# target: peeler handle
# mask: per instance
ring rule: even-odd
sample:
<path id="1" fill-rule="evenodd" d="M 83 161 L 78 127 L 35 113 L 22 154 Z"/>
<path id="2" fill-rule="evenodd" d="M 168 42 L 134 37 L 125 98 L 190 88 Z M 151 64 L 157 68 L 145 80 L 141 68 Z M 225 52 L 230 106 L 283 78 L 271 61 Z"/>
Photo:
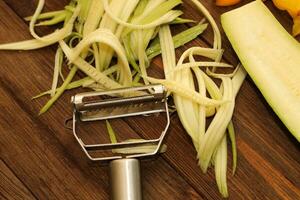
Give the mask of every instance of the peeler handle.
<path id="1" fill-rule="evenodd" d="M 138 159 L 132 158 L 122 158 L 124 159 L 120 159 L 114 160 L 110 162 L 111 194 L 111 199 L 114 200 L 142 200 L 141 182 L 140 173 L 140 163 Z"/>

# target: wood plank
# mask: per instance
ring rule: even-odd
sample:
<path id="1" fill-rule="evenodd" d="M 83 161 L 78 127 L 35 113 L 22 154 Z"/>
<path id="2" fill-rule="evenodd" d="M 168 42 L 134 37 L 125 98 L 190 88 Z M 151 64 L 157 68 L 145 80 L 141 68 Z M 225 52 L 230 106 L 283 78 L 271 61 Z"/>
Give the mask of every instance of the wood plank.
<path id="1" fill-rule="evenodd" d="M 6 199 L 25 200 L 31 200 L 36 199 L 26 187 L 14 174 L 5 163 L 1 160 L 0 161 L 0 180 L 1 178 L 0 187 L 0 193 L 1 199 Z"/>
<path id="2" fill-rule="evenodd" d="M 195 189 L 189 185 L 188 181 L 184 180 L 178 173 L 174 173 L 174 169 L 164 159 L 164 158 L 159 156 L 157 159 L 146 160 L 142 160 L 141 165 L 142 174 L 143 182 L 142 181 L 143 187 L 144 199 L 154 200 L 157 199 L 175 199 L 179 200 L 184 199 L 206 199 L 202 197 L 204 196 L 199 195 Z"/>
<path id="3" fill-rule="evenodd" d="M 236 199 L 246 198 L 251 199 L 275 199 L 287 197 L 294 199 L 299 198 L 299 173 L 294 171 L 299 167 L 299 146 L 288 132 L 278 120 L 262 98 L 252 82 L 248 80 L 242 90 L 245 94 L 240 94 L 240 98 L 242 102 L 237 103 L 237 107 L 234 119 L 236 123 L 238 136 L 239 164 L 237 173 L 235 177 L 231 178 L 229 169 L 229 186 L 231 198 Z M 174 118 L 168 142 L 169 149 L 164 157 L 171 166 L 175 166 L 176 170 L 189 182 L 204 199 L 216 199 L 220 198 L 216 188 L 212 171 L 205 175 L 202 174 L 196 164 L 195 159 L 196 154 L 188 137 L 180 125 L 178 119 Z M 59 103 L 55 107 L 47 116 L 43 116 L 41 119 L 45 126 L 49 126 L 59 140 L 63 142 L 63 146 L 68 147 L 68 151 L 75 152 L 69 157 L 80 165 L 81 171 L 89 164 L 81 161 L 84 157 L 76 145 L 68 134 L 60 130 L 59 125 L 64 118 L 68 115 L 67 104 Z M 26 81 L 19 84 L 14 82 L 14 78 L 10 77 L 6 79 L 7 85 L 13 85 L 9 87 L 21 94 L 19 98 L 19 102 L 25 101 L 24 108 L 30 115 L 34 116 L 41 102 L 39 101 L 34 104 L 30 104 L 29 96 L 36 92 L 48 88 L 44 85 L 32 86 L 33 90 L 24 92 L 24 84 L 32 83 L 25 75 L 21 77 Z M 153 127 L 153 121 L 143 122 L 137 120 L 130 124 L 136 131 L 142 127 L 142 135 L 148 135 L 153 136 L 157 131 L 160 125 Z M 227 9 L 214 7 L 212 2 L 203 1 L 216 18 Z M 50 83 L 49 75 L 52 71 L 49 69 L 45 69 L 46 73 L 38 71 L 40 77 L 36 77 L 36 82 L 44 81 Z M 276 14 L 286 27 L 290 27 L 289 20 L 286 14 L 276 11 Z M 207 31 L 203 37 L 206 45 L 212 42 L 211 31 Z M 235 63 L 237 60 L 232 51 L 229 51 L 225 56 L 231 63 Z M 185 6 L 192 18 L 199 18 L 199 13 L 189 10 L 191 5 Z M 51 61 L 41 62 L 42 58 L 49 60 L 46 56 L 41 56 L 37 62 L 45 65 L 51 67 Z M 277 186 L 282 182 L 288 188 L 283 191 Z M 225 49 L 231 49 L 230 44 L 225 40 L 224 45 Z M 31 53 L 25 53 L 29 57 L 35 56 L 37 52 Z M 53 57 L 53 51 L 43 50 L 43 52 L 48 53 Z M 67 101 L 71 94 L 68 94 L 61 101 Z M 21 16 L 27 16 L 22 14 L 22 9 L 19 8 L 18 14 Z M 30 62 L 36 66 L 35 61 L 24 60 Z M 159 59 L 156 60 L 157 65 L 161 65 Z M 18 58 L 22 61 L 26 56 Z M 267 175 L 270 170 L 272 177 Z M 10 64 L 14 63 L 12 56 Z M 50 120 L 52 125 L 46 125 Z M 117 129 L 123 130 L 122 125 Z M 25 74 L 27 70 L 20 70 Z M 256 110 L 249 110 L 249 108 L 256 108 Z M 9 70 L 9 66 L 6 66 L 6 70 Z M 251 157 L 258 159 L 260 163 Z M 286 165 L 289 169 L 284 169 Z M 160 71 L 156 72 L 159 76 Z M 22 37 L 20 33 L 18 37 Z"/>
<path id="4" fill-rule="evenodd" d="M 83 172 L 79 170 L 76 163 L 69 159 L 68 153 L 50 133 L 47 128 L 30 117 L 25 113 L 12 96 L 11 92 L 3 89 L 5 83 L 1 82 L 1 86 L 0 90 L 1 96 L 0 104 L 1 110 L 0 118 L 2 122 L 0 127 L 1 137 L 0 143 L 2 148 L 6 150 L 1 153 L 1 157 L 26 186 L 31 189 L 34 195 L 40 199 L 51 197 L 54 199 L 82 199 L 87 198 L 96 199 L 108 199 L 107 191 L 103 185 L 97 187 L 98 184 L 89 179 Z M 97 193 L 92 191 L 98 191 Z"/>
<path id="5" fill-rule="evenodd" d="M 42 146 L 48 143 L 52 144 L 52 148 L 48 150 L 52 157 L 52 153 L 61 149 L 62 152 L 58 154 L 61 161 L 60 165 L 56 164 L 51 165 L 48 170 L 55 170 L 55 176 L 59 176 L 59 172 L 60 168 L 66 168 L 66 164 L 72 168 L 77 169 L 76 173 L 85 177 L 85 179 L 77 178 L 78 183 L 68 182 L 63 182 L 64 187 L 71 187 L 70 193 L 73 193 L 73 188 L 80 187 L 80 184 L 85 185 L 95 185 L 88 191 L 89 195 L 102 194 L 102 196 L 96 195 L 97 199 L 107 199 L 108 184 L 107 167 L 96 165 L 91 165 L 81 151 L 73 136 L 63 126 L 64 119 L 71 115 L 71 106 L 69 102 L 70 94 L 66 95 L 48 114 L 41 117 L 36 116 L 36 112 L 43 102 L 32 103 L 30 99 L 33 95 L 50 86 L 44 85 L 36 85 L 37 79 L 51 83 L 51 65 L 54 61 L 46 56 L 53 55 L 53 51 L 48 49 L 44 49 L 40 51 L 16 53 L 0 52 L 6 58 L 4 62 L 1 74 L 1 86 L 6 88 L 3 92 L 7 95 L 7 99 L 4 99 L 3 105 L 6 109 L 1 119 L 7 115 L 10 117 L 7 124 L 2 126 L 10 126 L 15 116 L 11 113 L 18 113 L 15 120 L 19 121 L 25 117 L 29 119 L 21 124 L 15 124 L 14 133 L 16 135 L 20 127 L 30 130 L 32 136 L 26 138 L 27 143 L 32 142 L 34 147 L 36 143 L 44 142 Z M 195 190 L 186 183 L 162 158 L 150 164 L 147 161 L 143 162 L 143 174 L 145 178 L 143 183 L 145 190 L 145 199 L 157 199 L 158 195 L 166 198 L 171 197 L 175 199 L 181 199 L 185 196 L 193 198 L 200 199 L 200 197 Z M 60 191 L 55 188 L 51 188 L 52 181 L 48 178 L 49 172 L 45 170 L 42 174 L 35 175 L 29 172 L 29 169 L 21 166 L 27 162 L 29 157 L 36 162 L 41 162 L 35 156 L 27 152 L 27 156 L 16 164 L 11 160 L 9 155 L 15 155 L 13 148 L 5 158 L 12 167 L 21 177 L 39 198 L 44 198 L 53 193 L 54 198 L 60 199 Z M 135 132 L 122 122 L 112 122 L 114 128 L 116 126 L 116 132 L 122 132 L 125 136 L 136 137 Z M 46 193 L 42 193 L 34 187 L 33 183 L 37 176 L 41 176 L 46 191 L 52 189 Z M 28 149 L 29 145 L 25 146 L 21 141 L 25 139 L 18 133 L 18 140 L 9 140 L 15 147 Z M 104 132 L 104 127 L 97 129 L 93 127 L 89 129 L 89 134 Z M 21 28 L 25 27 L 20 20 L 16 19 L 12 26 Z M 17 67 L 13 71 L 9 70 L 12 65 L 20 66 L 20 60 L 24 61 L 23 68 Z M 11 40 L 17 40 L 22 35 L 16 33 Z M 34 152 L 40 157 L 39 152 L 43 150 L 36 147 Z M 6 11 L 5 16 L 9 16 L 15 18 L 12 14 Z M 54 179 L 55 186 L 60 187 L 60 183 Z M 7 143 L 7 134 L 2 141 Z M 31 73 L 31 77 L 27 77 L 26 71 Z M 40 67 L 41 62 L 46 67 L 42 69 Z M 38 167 L 29 166 L 33 171 Z M 0 3 L 3 9 L 10 10 Z M 66 200 L 74 197 L 65 196 Z M 85 194 L 83 194 L 77 198 L 83 198 Z M 53 158 L 47 158 L 52 162 Z M 93 197 L 85 196 L 88 199 Z M 13 31 L 13 27 L 8 29 Z M 40 136 L 42 141 L 38 140 Z M 28 176 L 32 178 L 24 178 Z M 172 184 L 168 183 L 172 180 Z M 73 164 L 77 165 L 74 168 Z M 33 124 L 28 127 L 32 122 Z"/>
<path id="6" fill-rule="evenodd" d="M 235 117 L 237 132 L 240 132 L 240 137 L 238 141 L 240 145 L 239 149 L 248 161 L 272 186 L 280 195 L 287 195 L 294 200 L 300 197 L 300 175 L 299 170 L 295 170 L 300 166 L 300 160 L 299 156 L 300 146 L 296 139 L 293 137 L 276 116 L 263 98 L 261 94 L 250 94 L 246 91 L 256 88 L 252 82 L 244 86 L 244 90 L 238 94 L 244 97 L 239 99 L 237 103 L 241 105 L 236 111 Z M 274 180 L 270 181 L 268 176 L 273 175 Z M 283 194 L 278 185 L 282 188 L 286 188 Z M 254 108 L 249 112 L 249 108 Z M 242 98 L 244 102 L 240 102 Z M 251 106 L 255 103 L 255 107 Z"/>

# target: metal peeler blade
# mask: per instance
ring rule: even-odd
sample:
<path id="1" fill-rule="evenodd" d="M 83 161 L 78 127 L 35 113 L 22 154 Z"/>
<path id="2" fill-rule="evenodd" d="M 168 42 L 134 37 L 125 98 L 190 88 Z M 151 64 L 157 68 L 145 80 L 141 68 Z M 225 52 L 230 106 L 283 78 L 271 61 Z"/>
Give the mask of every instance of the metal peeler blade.
<path id="1" fill-rule="evenodd" d="M 147 85 L 147 86 L 124 88 L 98 92 L 89 92 L 77 94 L 72 97 L 71 101 L 73 105 L 73 132 L 74 136 L 89 159 L 93 161 L 110 161 L 111 181 L 111 194 L 113 200 L 141 200 L 142 196 L 140 178 L 139 158 L 144 157 L 152 156 L 158 153 L 166 134 L 170 124 L 170 118 L 168 109 L 166 89 L 161 85 Z M 85 144 L 81 138 L 77 135 L 78 122 L 87 122 L 99 120 L 103 120 L 135 116 L 157 114 L 159 113 L 165 113 L 166 121 L 165 127 L 158 138 L 148 140 L 98 144 Z M 90 152 L 142 146 L 146 144 L 155 144 L 156 148 L 151 152 L 126 155 L 116 155 L 101 157 L 92 156 Z"/>

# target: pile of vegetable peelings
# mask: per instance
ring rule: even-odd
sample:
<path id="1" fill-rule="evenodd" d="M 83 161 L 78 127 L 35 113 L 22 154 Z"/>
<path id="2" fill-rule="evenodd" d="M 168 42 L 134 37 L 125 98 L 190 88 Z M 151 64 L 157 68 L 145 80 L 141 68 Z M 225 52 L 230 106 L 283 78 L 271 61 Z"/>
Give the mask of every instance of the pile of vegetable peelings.
<path id="1" fill-rule="evenodd" d="M 40 114 L 45 113 L 59 98 L 65 91 L 81 87 L 89 88 L 96 91 L 155 83 L 163 84 L 173 98 L 180 119 L 186 131 L 190 135 L 197 153 L 197 159 L 201 170 L 205 173 L 209 167 L 214 167 L 216 180 L 218 188 L 223 197 L 228 197 L 226 176 L 227 170 L 227 140 L 231 140 L 233 160 L 233 173 L 235 172 L 237 160 L 234 127 L 231 120 L 234 108 L 236 95 L 246 75 L 245 70 L 241 66 L 234 67 L 229 64 L 221 62 L 223 51 L 221 44 L 221 34 L 213 18 L 203 5 L 197 0 L 191 0 L 198 12 L 206 18 L 199 22 L 179 17 L 184 13 L 180 9 L 181 0 L 91 0 L 73 0 L 62 10 L 42 13 L 44 5 L 44 0 L 39 0 L 33 16 L 25 18 L 29 23 L 29 31 L 34 39 L 0 45 L 0 50 L 29 50 L 42 48 L 58 43 L 57 47 L 51 88 L 35 97 L 49 96 L 49 100 L 40 111 Z M 175 58 L 175 49 L 198 37 L 206 29 L 208 25 L 212 26 L 214 39 L 212 48 L 195 46 L 186 50 L 179 58 Z M 147 71 L 151 66 L 151 60 L 157 56 L 162 56 L 165 79 L 158 79 L 147 75 Z M 37 26 L 48 26 L 61 24 L 61 28 L 48 35 L 40 36 L 34 31 Z M 174 24 L 182 24 L 189 23 L 191 27 L 175 35 L 171 34 L 170 28 Z M 220 73 L 219 68 L 228 68 L 230 73 Z M 65 76 L 62 72 L 64 67 L 69 73 Z M 210 124 L 206 119 L 210 117 Z"/>

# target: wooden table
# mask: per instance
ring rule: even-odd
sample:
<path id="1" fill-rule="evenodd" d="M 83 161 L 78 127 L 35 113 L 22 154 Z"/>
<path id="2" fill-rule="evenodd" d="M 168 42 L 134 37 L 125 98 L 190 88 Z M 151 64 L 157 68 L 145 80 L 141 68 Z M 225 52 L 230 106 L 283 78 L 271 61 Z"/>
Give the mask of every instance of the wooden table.
<path id="1" fill-rule="evenodd" d="M 71 115 L 70 96 L 77 91 L 67 92 L 55 105 L 50 111 L 41 116 L 37 114 L 42 105 L 46 102 L 47 97 L 32 102 L 31 97 L 50 88 L 55 50 L 55 46 L 34 51 L 20 52 L 0 51 L 0 157 L 0 199 L 109 199 L 109 188 L 108 167 L 100 164 L 90 164 L 73 137 L 70 131 L 64 127 L 64 120 Z M 232 177 L 231 162 L 231 153 L 229 152 L 228 182 L 230 199 L 300 199 L 300 147 L 298 143 L 275 115 L 249 77 L 248 76 L 238 95 L 233 120 L 236 128 L 238 153 L 238 166 L 236 174 Z M 180 124 L 178 117 L 173 115 L 169 135 L 166 142 L 168 149 L 166 153 L 152 160 L 142 161 L 142 167 L 144 199 L 221 199 L 216 186 L 213 169 L 206 174 L 202 173 L 196 163 L 196 154 L 190 139 Z M 22 18 L 33 13 L 36 5 L 37 0 L 0 0 L 0 43 L 30 38 L 27 25 Z M 118 133 L 122 133 L 124 136 L 147 135 L 151 136 L 161 128 L 162 124 L 156 123 L 151 119 L 143 120 L 134 119 L 130 121 L 119 121 L 111 123 Z M 176 52 L 180 55 L 186 47 L 195 45 L 210 46 L 212 42 L 212 32 L 210 27 L 201 37 Z M 293 22 L 286 13 L 276 10 L 270 1 L 266 3 L 289 32 Z M 224 59 L 229 63 L 236 64 L 238 60 L 223 32 Z M 201 0 L 218 22 L 220 14 L 233 8 L 217 8 L 212 1 Z M 190 2 L 186 0 L 182 6 L 186 16 L 200 21 L 201 16 Z M 60 9 L 67 4 L 67 0 L 47 0 L 45 10 L 53 10 Z M 153 64 L 154 74 L 161 77 L 162 73 L 160 60 L 156 59 Z M 43 29 L 37 33 L 44 34 L 51 30 Z"/>

